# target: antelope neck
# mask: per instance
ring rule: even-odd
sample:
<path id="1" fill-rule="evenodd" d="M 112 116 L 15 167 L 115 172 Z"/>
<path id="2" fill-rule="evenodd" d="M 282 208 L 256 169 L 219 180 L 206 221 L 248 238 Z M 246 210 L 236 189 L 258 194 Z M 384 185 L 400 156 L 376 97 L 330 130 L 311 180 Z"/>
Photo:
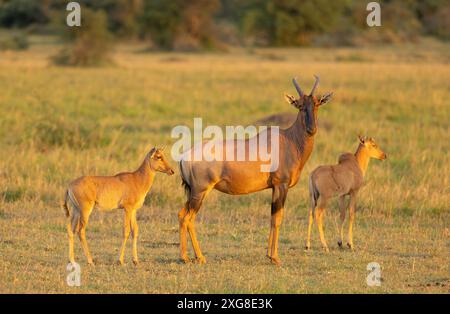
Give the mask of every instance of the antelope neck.
<path id="1" fill-rule="evenodd" d="M 355 156 L 359 167 L 364 177 L 367 170 L 368 165 L 369 163 L 370 157 L 368 154 L 366 147 L 362 144 L 360 144 L 356 152 L 355 151 Z"/>
<path id="2" fill-rule="evenodd" d="M 313 140 L 315 135 L 309 135 L 306 130 L 306 126 L 304 122 L 304 114 L 307 114 L 299 110 L 296 121 L 286 130 L 287 135 L 292 141 L 295 145 L 299 153 L 302 155 L 308 150 L 312 147 Z"/>
<path id="3" fill-rule="evenodd" d="M 155 176 L 155 171 L 151 168 L 150 163 L 146 158 L 141 165 L 135 172 L 135 174 L 140 180 L 145 188 L 148 189 L 150 188 Z"/>

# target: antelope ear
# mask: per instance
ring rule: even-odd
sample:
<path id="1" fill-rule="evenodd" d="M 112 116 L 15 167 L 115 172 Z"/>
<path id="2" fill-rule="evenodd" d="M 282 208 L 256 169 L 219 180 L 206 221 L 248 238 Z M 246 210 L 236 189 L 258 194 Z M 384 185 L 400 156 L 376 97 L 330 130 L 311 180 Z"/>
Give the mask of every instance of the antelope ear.
<path id="1" fill-rule="evenodd" d="M 153 158 L 155 153 L 156 153 L 157 149 L 156 147 L 153 147 L 150 151 L 148 155 L 150 159 Z"/>
<path id="2" fill-rule="evenodd" d="M 359 135 L 358 136 L 359 140 L 361 144 L 365 144 L 365 140 L 363 136 Z"/>
<path id="3" fill-rule="evenodd" d="M 284 96 L 285 100 L 290 104 L 294 106 L 296 106 L 296 100 L 294 96 L 290 95 L 285 93 Z"/>
<path id="4" fill-rule="evenodd" d="M 319 101 L 320 105 L 322 105 L 330 101 L 333 95 L 333 92 L 330 92 L 326 94 L 321 97 Z"/>

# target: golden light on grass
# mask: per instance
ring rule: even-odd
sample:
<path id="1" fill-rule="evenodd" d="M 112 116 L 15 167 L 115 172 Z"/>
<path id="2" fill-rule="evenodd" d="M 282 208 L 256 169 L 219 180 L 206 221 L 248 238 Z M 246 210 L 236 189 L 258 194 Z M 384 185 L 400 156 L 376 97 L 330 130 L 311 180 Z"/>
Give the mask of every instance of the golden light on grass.
<path id="1" fill-rule="evenodd" d="M 76 290 L 66 286 L 67 239 L 64 214 L 60 206 L 64 188 L 71 178 L 82 174 L 103 175 L 134 168 L 136 160 L 152 145 L 174 143 L 169 134 L 172 127 L 181 124 L 192 126 L 193 118 L 200 116 L 209 124 L 228 125 L 249 124 L 268 115 L 292 110 L 283 99 L 283 92 L 294 92 L 290 80 L 296 74 L 305 85 L 316 72 L 322 77 L 319 92 L 334 90 L 334 99 L 321 109 L 314 151 L 304 169 L 299 184 L 288 193 L 285 217 L 281 230 L 279 251 L 284 263 L 282 268 L 273 267 L 264 258 L 270 219 L 270 190 L 240 198 L 212 192 L 200 211 L 197 225 L 199 240 L 209 263 L 205 265 L 183 265 L 178 262 L 178 227 L 177 214 L 184 202 L 183 190 L 177 177 L 159 176 L 144 206 L 139 212 L 141 265 L 137 268 L 129 264 L 124 267 L 113 266 L 121 240 L 121 211 L 108 214 L 94 212 L 87 230 L 87 236 L 98 265 L 91 269 L 81 261 L 82 283 L 77 292 L 358 292 L 448 292 L 450 287 L 448 246 L 450 156 L 450 109 L 448 105 L 450 73 L 448 46 L 426 47 L 367 49 L 295 49 L 256 51 L 251 54 L 240 51 L 224 54 L 148 54 L 118 48 L 115 67 L 82 69 L 50 66 L 47 58 L 54 48 L 38 46 L 24 52 L 0 54 L 0 292 L 71 292 Z M 353 151 L 357 133 L 371 134 L 390 156 L 386 162 L 372 163 L 360 196 L 354 236 L 359 248 L 354 252 L 337 249 L 338 234 L 333 221 L 338 216 L 337 203 L 333 203 L 326 215 L 325 229 L 331 251 L 329 255 L 322 254 L 317 234 L 312 240 L 312 253 L 302 252 L 307 228 L 307 176 L 317 165 L 335 163 L 340 153 L 347 150 Z M 383 286 L 375 288 L 366 286 L 366 264 L 374 260 L 382 266 Z M 276 54 L 277 58 L 267 58 L 266 53 Z M 85 145 L 77 150 L 80 138 Z M 76 246 L 78 256 L 82 256 L 81 248 Z M 320 128 L 320 123 L 326 123 L 328 128 Z"/>

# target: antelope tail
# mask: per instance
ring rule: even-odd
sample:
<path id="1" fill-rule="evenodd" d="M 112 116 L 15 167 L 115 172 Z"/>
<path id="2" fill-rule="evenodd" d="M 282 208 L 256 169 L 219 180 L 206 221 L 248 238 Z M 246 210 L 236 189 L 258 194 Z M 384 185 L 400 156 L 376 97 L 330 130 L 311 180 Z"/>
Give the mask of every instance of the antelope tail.
<path id="1" fill-rule="evenodd" d="M 70 215 L 69 209 L 67 203 L 69 199 L 69 192 L 70 191 L 66 190 L 63 206 L 63 207 L 66 217 L 69 217 Z"/>
<path id="2" fill-rule="evenodd" d="M 180 171 L 182 182 L 182 186 L 184 189 L 187 196 L 190 197 L 191 192 L 191 188 L 189 183 L 188 180 L 186 173 L 184 171 L 183 165 L 183 161 L 182 159 L 179 163 Z"/>
<path id="3" fill-rule="evenodd" d="M 313 181 L 312 174 L 311 174 L 309 178 L 309 187 L 311 206 L 314 212 L 314 210 L 317 205 L 317 201 L 320 195 L 318 190 Z"/>

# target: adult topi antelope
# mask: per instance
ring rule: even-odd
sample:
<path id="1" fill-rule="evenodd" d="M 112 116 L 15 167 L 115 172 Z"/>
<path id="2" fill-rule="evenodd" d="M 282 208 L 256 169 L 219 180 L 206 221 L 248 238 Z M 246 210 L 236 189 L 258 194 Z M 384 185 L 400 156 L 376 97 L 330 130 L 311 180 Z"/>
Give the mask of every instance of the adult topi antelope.
<path id="1" fill-rule="evenodd" d="M 272 189 L 271 220 L 267 254 L 273 264 L 280 264 L 278 253 L 278 244 L 279 228 L 282 221 L 284 206 L 288 190 L 298 182 L 302 168 L 311 154 L 317 129 L 317 116 L 319 106 L 328 102 L 331 98 L 332 92 L 321 97 L 314 95 L 320 79 L 316 75 L 316 81 L 309 95 L 304 94 L 294 78 L 293 83 L 299 95 L 299 99 L 285 94 L 286 101 L 298 109 L 297 119 L 290 128 L 278 131 L 279 152 L 279 161 L 278 168 L 270 172 L 261 172 L 261 165 L 266 162 L 259 159 L 255 161 L 250 160 L 248 153 L 251 139 L 228 141 L 219 142 L 223 152 L 233 149 L 236 156 L 236 147 L 240 146 L 238 141 L 244 141 L 246 155 L 244 161 L 229 161 L 218 158 L 206 160 L 196 160 L 194 157 L 197 145 L 186 152 L 180 163 L 182 182 L 188 198 L 186 203 L 179 213 L 179 224 L 181 257 L 186 264 L 189 260 L 186 249 L 187 243 L 187 232 L 189 233 L 197 261 L 205 264 L 205 258 L 200 249 L 196 236 L 194 221 L 204 199 L 211 190 L 215 189 L 227 194 L 240 195 L 247 194 L 267 189 Z M 267 147 L 271 147 L 271 133 L 268 128 L 256 135 L 258 142 L 262 137 L 267 139 Z"/>
<path id="2" fill-rule="evenodd" d="M 69 258 L 71 263 L 75 263 L 74 254 L 74 233 L 78 234 L 86 257 L 89 264 L 93 264 L 93 260 L 89 250 L 85 235 L 85 232 L 89 217 L 94 208 L 101 210 L 110 210 L 119 208 L 124 210 L 123 233 L 123 240 L 118 262 L 123 265 L 124 253 L 127 240 L 131 231 L 133 238 L 133 263 L 138 265 L 137 246 L 138 227 L 136 217 L 136 211 L 143 205 L 145 198 L 153 183 L 156 172 L 161 172 L 171 175 L 175 173 L 163 155 L 163 149 L 152 148 L 147 154 L 144 160 L 140 166 L 136 171 L 120 173 L 113 176 L 84 176 L 72 181 L 66 191 L 63 208 L 68 219 L 67 229 L 69 237 Z M 69 212 L 68 201 L 72 206 L 72 213 Z"/>
<path id="3" fill-rule="evenodd" d="M 365 138 L 359 137 L 359 145 L 355 154 L 347 153 L 340 155 L 337 165 L 327 165 L 317 167 L 311 174 L 309 180 L 309 187 L 311 203 L 309 213 L 308 231 L 306 245 L 306 250 L 310 249 L 310 239 L 314 215 L 318 227 L 320 239 L 323 247 L 325 251 L 329 251 L 324 235 L 323 228 L 323 218 L 324 212 L 330 198 L 335 196 L 339 196 L 340 217 L 340 238 L 338 242 L 339 247 L 342 247 L 343 235 L 343 228 L 346 214 L 345 197 L 350 195 L 349 208 L 349 221 L 348 240 L 347 245 L 350 249 L 354 249 L 352 231 L 355 214 L 356 196 L 363 184 L 363 180 L 369 163 L 370 158 L 382 160 L 386 159 L 387 155 L 381 150 L 372 138 Z"/>

